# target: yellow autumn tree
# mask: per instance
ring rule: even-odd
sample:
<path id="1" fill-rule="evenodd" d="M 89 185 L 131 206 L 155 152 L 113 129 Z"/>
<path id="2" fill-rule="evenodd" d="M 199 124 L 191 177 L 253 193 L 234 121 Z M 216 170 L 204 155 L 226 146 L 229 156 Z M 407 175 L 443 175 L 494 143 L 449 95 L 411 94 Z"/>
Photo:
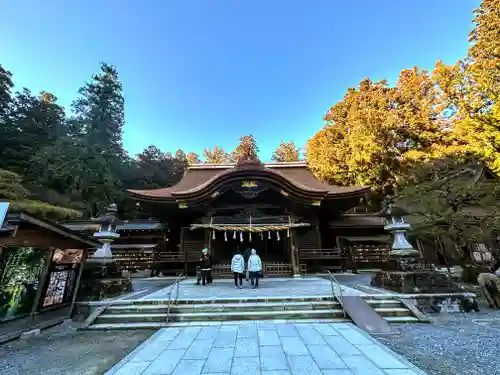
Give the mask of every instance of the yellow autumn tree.
<path id="1" fill-rule="evenodd" d="M 300 150 L 293 141 L 288 142 L 281 142 L 278 148 L 274 152 L 272 156 L 272 160 L 279 162 L 294 162 L 300 160 Z"/>

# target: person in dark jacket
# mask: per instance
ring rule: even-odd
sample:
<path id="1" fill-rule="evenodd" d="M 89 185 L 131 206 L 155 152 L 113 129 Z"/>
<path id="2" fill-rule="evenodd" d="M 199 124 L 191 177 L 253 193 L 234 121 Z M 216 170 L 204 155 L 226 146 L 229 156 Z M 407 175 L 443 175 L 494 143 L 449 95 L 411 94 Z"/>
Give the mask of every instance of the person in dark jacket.
<path id="1" fill-rule="evenodd" d="M 211 276 L 210 276 L 212 265 L 211 256 L 209 255 L 208 248 L 207 250 L 206 248 L 202 250 L 202 255 L 200 259 L 200 266 L 202 282 L 202 285 L 205 286 L 210 282 Z"/>

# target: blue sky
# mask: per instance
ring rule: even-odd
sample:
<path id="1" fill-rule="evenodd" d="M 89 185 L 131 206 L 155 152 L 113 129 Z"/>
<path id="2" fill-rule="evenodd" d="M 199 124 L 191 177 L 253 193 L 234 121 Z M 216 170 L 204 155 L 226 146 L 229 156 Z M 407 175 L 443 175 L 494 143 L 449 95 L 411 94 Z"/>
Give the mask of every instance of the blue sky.
<path id="1" fill-rule="evenodd" d="M 13 72 L 17 89 L 24 86 L 35 92 L 45 90 L 55 94 L 66 108 L 76 96 L 77 90 L 99 67 L 100 60 L 116 65 L 123 84 L 126 103 L 125 148 L 134 155 L 152 143 L 165 151 L 174 152 L 178 148 L 199 153 L 206 147 L 218 145 L 228 150 L 234 149 L 240 135 L 253 134 L 257 139 L 263 160 L 268 160 L 279 142 L 292 140 L 301 146 L 323 125 L 322 117 L 329 107 L 342 98 L 348 87 L 355 86 L 365 77 L 395 81 L 401 69 L 417 65 L 430 70 L 439 58 L 450 64 L 467 53 L 467 35 L 472 26 L 472 10 L 478 6 L 479 0 L 400 1 L 390 0 L 316 0 L 312 1 L 258 0 L 106 0 L 66 1 L 0 0 L 0 63 Z"/>

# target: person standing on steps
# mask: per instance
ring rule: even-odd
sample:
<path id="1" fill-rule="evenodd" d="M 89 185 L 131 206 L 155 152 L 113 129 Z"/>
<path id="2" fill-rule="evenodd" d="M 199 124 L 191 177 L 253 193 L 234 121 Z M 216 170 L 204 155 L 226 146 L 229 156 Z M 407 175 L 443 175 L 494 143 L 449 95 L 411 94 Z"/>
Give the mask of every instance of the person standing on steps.
<path id="1" fill-rule="evenodd" d="M 259 287 L 259 280 L 260 274 L 262 270 L 262 262 L 260 256 L 258 255 L 257 254 L 255 249 L 251 249 L 251 254 L 248 260 L 248 267 L 250 279 L 252 287 L 252 289 L 255 289 Z"/>
<path id="2" fill-rule="evenodd" d="M 231 271 L 233 272 L 234 278 L 235 288 L 237 288 L 242 289 L 243 273 L 245 268 L 244 266 L 245 264 L 243 256 L 240 254 L 240 250 L 238 249 L 237 249 L 235 254 L 232 259 L 231 264 Z M 238 279 L 239 281 L 239 286 L 238 283 Z"/>
<path id="3" fill-rule="evenodd" d="M 202 284 L 205 288 L 206 287 L 209 280 L 212 266 L 211 258 L 208 252 L 208 248 L 206 248 L 202 250 L 202 256 L 200 260 L 200 268 L 201 272 Z"/>

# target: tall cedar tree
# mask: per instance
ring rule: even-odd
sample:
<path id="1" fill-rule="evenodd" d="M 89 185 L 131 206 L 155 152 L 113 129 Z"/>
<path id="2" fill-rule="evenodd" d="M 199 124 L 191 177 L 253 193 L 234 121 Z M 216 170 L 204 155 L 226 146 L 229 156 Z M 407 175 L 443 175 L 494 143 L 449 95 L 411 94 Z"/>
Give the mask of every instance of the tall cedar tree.
<path id="1" fill-rule="evenodd" d="M 13 86 L 12 78 L 12 74 L 7 70 L 0 64 L 0 122 L 6 114 L 10 104 L 11 100 L 11 90 Z"/>
<path id="2" fill-rule="evenodd" d="M 73 104 L 74 119 L 67 121 L 66 134 L 58 139 L 52 147 L 44 147 L 33 159 L 33 164 L 50 175 L 49 179 L 57 184 L 57 189 L 64 190 L 85 206 L 85 215 L 90 216 L 98 215 L 108 203 L 122 200 L 123 190 L 120 179 L 125 158 L 125 154 L 122 144 L 122 138 L 124 119 L 124 102 L 121 85 L 115 68 L 106 64 L 101 64 L 101 71 L 97 74 L 79 90 L 79 97 Z"/>
<path id="3" fill-rule="evenodd" d="M 239 142 L 236 148 L 231 155 L 232 163 L 236 163 L 243 159 L 248 160 L 258 160 L 258 154 L 257 156 L 259 150 L 255 138 L 251 135 L 247 135 L 240 137 Z"/>
<path id="4" fill-rule="evenodd" d="M 3 152 L 1 166 L 17 173 L 26 174 L 29 169 L 31 156 L 43 148 L 54 143 L 57 138 L 61 135 L 64 127 L 65 116 L 64 109 L 57 104 L 57 98 L 53 95 L 49 93 L 43 92 L 38 96 L 33 95 L 29 90 L 25 88 L 21 92 L 17 92 L 11 102 L 8 115 L 3 124 L 3 133 L 7 135 L 8 142 Z"/>
<path id="5" fill-rule="evenodd" d="M 231 158 L 229 154 L 224 151 L 221 147 L 217 146 L 216 145 L 213 149 L 207 148 L 204 150 L 203 155 L 206 163 L 215 164 L 224 164 L 230 162 Z"/>
<path id="6" fill-rule="evenodd" d="M 300 160 L 300 150 L 293 141 L 288 142 L 281 142 L 279 146 L 273 154 L 272 159 L 278 162 L 294 162 Z"/>
<path id="7" fill-rule="evenodd" d="M 8 122 L 8 114 L 12 99 L 11 90 L 13 86 L 12 78 L 12 74 L 1 65 L 0 66 L 0 153 L 3 155 L 0 159 L 0 167 L 6 168 L 8 164 L 5 153 L 11 142 L 17 142 L 17 133 L 13 127 Z"/>

